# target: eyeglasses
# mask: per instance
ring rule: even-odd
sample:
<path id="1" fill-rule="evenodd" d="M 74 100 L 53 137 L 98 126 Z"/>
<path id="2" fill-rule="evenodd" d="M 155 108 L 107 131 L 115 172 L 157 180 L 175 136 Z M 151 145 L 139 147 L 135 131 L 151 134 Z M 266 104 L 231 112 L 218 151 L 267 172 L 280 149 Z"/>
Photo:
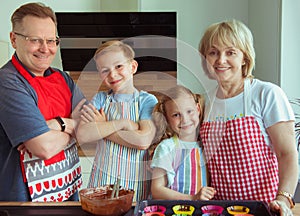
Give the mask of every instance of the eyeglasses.
<path id="1" fill-rule="evenodd" d="M 13 33 L 19 36 L 21 36 L 32 45 L 35 46 L 39 46 L 40 44 L 40 46 L 44 44 L 44 41 L 46 41 L 47 46 L 50 47 L 54 47 L 59 45 L 60 41 L 59 37 L 57 37 L 54 39 L 44 39 L 36 37 L 28 36 L 15 32 Z"/>

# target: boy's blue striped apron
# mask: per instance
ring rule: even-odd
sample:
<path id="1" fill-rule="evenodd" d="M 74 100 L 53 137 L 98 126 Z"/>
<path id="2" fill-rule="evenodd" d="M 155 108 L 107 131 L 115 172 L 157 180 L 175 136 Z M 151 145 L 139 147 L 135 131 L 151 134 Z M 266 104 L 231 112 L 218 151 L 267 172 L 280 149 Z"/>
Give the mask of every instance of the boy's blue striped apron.
<path id="1" fill-rule="evenodd" d="M 96 152 L 88 187 L 97 187 L 109 184 L 114 184 L 119 175 L 121 179 L 120 185 L 126 188 L 133 189 L 135 193 L 133 200 L 134 202 L 142 199 L 146 199 L 150 190 L 150 174 L 147 169 L 148 154 L 148 150 L 140 150 L 123 146 L 106 139 L 103 139 L 98 141 Z M 135 122 L 139 122 L 139 105 L 138 101 L 139 93 L 137 90 L 133 95 L 133 101 L 123 102 L 112 102 L 112 94 L 108 94 L 104 105 L 104 109 L 107 119 L 108 120 L 129 119 Z"/>

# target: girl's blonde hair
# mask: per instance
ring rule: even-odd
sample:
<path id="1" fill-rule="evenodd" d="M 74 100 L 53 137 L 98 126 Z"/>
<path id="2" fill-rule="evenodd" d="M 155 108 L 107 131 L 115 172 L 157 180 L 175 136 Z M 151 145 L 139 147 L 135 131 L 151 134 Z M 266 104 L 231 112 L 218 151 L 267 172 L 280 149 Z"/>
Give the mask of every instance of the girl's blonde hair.
<path id="1" fill-rule="evenodd" d="M 199 114 L 200 123 L 198 124 L 201 124 L 203 120 L 205 101 L 204 97 L 202 95 L 198 94 L 194 94 L 192 91 L 185 87 L 180 85 L 171 88 L 161 95 L 161 96 L 153 110 L 152 119 L 156 127 L 156 133 L 155 137 L 153 141 L 154 144 L 157 144 L 164 139 L 170 138 L 171 137 L 175 135 L 175 133 L 169 126 L 166 117 L 166 108 L 165 106 L 167 101 L 175 100 L 181 97 L 187 97 L 192 96 L 196 104 L 198 104 L 200 108 L 200 116 Z"/>
<path id="2" fill-rule="evenodd" d="M 100 45 L 98 49 L 96 51 L 94 56 L 94 60 L 98 59 L 96 58 L 108 52 L 112 52 L 121 51 L 123 52 L 124 56 L 130 60 L 133 60 L 135 57 L 135 53 L 131 46 L 128 45 L 121 41 L 115 40 L 110 40 L 112 41 L 108 41 Z"/>
<path id="3" fill-rule="evenodd" d="M 247 77 L 252 78 L 252 71 L 255 66 L 255 50 L 253 44 L 253 37 L 251 32 L 247 26 L 241 22 L 236 20 L 232 20 L 230 21 L 226 21 L 213 24 L 208 27 L 200 41 L 198 50 L 203 57 L 202 61 L 205 71 L 209 76 L 206 66 L 205 60 L 208 50 L 212 47 L 215 42 L 222 45 L 232 45 L 236 47 L 242 51 L 244 55 L 244 59 L 245 63 L 242 67 L 242 73 L 243 77 Z"/>

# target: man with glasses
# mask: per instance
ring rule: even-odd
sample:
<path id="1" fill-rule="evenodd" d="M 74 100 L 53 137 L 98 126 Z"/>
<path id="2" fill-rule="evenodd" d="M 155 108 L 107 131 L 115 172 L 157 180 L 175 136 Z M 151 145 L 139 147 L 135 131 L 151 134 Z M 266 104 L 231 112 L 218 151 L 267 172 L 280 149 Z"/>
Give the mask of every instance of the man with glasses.
<path id="1" fill-rule="evenodd" d="M 59 41 L 57 34 L 57 23 L 55 14 L 52 9 L 40 3 L 28 3 L 17 9 L 11 17 L 12 27 L 10 38 L 12 46 L 15 50 L 11 60 L 0 69 L 0 195 L 0 201 L 55 201 L 78 200 L 78 190 L 82 184 L 80 167 L 74 135 L 80 114 L 80 109 L 85 100 L 82 93 L 71 78 L 64 72 L 50 67 L 58 49 Z"/>
<path id="2" fill-rule="evenodd" d="M 15 35 L 16 33 L 16 35 L 24 37 L 25 40 L 29 41 L 32 45 L 36 46 L 43 45 L 45 40 L 46 42 L 47 46 L 51 47 L 55 47 L 58 46 L 60 41 L 58 36 L 55 37 L 57 38 L 49 39 L 45 39 L 47 40 L 42 39 L 42 38 L 26 36 L 20 33 L 14 32 Z"/>

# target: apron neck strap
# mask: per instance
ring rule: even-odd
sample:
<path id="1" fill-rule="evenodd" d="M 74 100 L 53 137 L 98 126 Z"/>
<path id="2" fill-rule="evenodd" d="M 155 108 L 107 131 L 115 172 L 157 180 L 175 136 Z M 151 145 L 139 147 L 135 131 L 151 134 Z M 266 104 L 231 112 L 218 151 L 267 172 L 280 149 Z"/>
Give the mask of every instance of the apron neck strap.
<path id="1" fill-rule="evenodd" d="M 251 80 L 248 78 L 247 77 L 244 81 L 244 108 L 245 116 L 250 116 L 252 115 L 251 108 Z"/>
<path id="2" fill-rule="evenodd" d="M 24 77 L 30 82 L 31 82 L 31 78 L 32 80 L 35 76 L 36 77 L 33 73 L 28 71 L 22 64 L 19 60 L 17 56 L 16 55 L 15 53 L 12 57 L 12 63 L 19 73 Z M 52 73 L 56 72 L 50 67 L 47 69 L 49 69 L 51 73 Z M 32 74 L 34 75 L 31 75 Z"/>
<path id="3" fill-rule="evenodd" d="M 175 135 L 172 137 L 173 141 L 174 142 L 176 147 L 179 147 L 179 139 L 177 135 Z"/>

